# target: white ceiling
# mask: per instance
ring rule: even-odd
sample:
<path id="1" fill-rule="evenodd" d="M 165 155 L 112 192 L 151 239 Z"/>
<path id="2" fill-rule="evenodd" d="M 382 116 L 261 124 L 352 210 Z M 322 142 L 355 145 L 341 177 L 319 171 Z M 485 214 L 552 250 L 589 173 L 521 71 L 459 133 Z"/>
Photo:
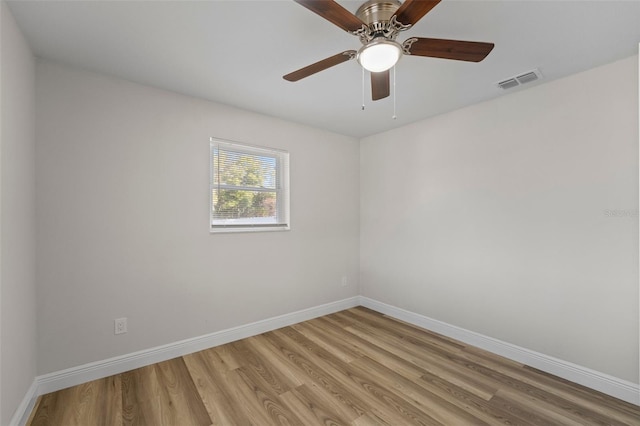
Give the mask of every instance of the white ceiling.
<path id="1" fill-rule="evenodd" d="M 10 8 L 36 55 L 62 63 L 330 130 L 342 134 L 360 137 L 385 131 L 411 122 L 506 94 L 495 86 L 496 81 L 539 67 L 545 78 L 542 83 L 635 54 L 640 40 L 640 1 L 472 1 L 444 0 L 410 30 L 399 35 L 399 41 L 415 36 L 494 42 L 496 47 L 482 63 L 475 63 L 406 56 L 396 66 L 397 119 L 393 120 L 393 97 L 371 102 L 368 75 L 365 87 L 366 109 L 362 111 L 362 72 L 356 61 L 350 61 L 294 83 L 283 80 L 283 75 L 344 50 L 360 48 L 360 40 L 290 0 L 231 1 L 9 1 Z M 339 1 L 346 8 L 354 13 L 361 2 Z"/>

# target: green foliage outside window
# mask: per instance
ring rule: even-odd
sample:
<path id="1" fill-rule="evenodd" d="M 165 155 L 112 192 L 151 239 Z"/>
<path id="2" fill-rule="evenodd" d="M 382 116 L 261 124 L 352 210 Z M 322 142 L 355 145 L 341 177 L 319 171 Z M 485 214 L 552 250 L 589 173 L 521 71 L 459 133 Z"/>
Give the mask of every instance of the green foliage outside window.
<path id="1" fill-rule="evenodd" d="M 215 149 L 214 154 L 214 181 L 212 197 L 214 215 L 214 219 L 261 218 L 276 217 L 276 158 L 219 149 Z"/>

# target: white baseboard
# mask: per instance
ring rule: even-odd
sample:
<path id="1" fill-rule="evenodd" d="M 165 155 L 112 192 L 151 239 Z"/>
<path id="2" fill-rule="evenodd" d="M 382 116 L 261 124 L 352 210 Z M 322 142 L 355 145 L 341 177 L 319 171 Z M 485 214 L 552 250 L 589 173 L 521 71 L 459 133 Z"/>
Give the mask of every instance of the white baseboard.
<path id="1" fill-rule="evenodd" d="M 575 364 L 493 338 L 440 321 L 390 305 L 365 297 L 360 295 L 360 305 L 392 317 L 477 347 L 518 362 L 582 385 L 636 405 L 640 405 L 640 385 L 624 380 Z"/>
<path id="2" fill-rule="evenodd" d="M 189 354 L 329 314 L 361 305 L 389 316 L 461 341 L 585 386 L 634 404 L 640 405 L 640 387 L 636 384 L 565 361 L 483 335 L 362 296 L 357 296 L 345 299 L 201 336 L 133 353 L 83 365 L 36 377 L 13 417 L 10 425 L 25 425 L 38 396 L 76 385 Z"/>
<path id="3" fill-rule="evenodd" d="M 25 425 L 39 395 L 37 393 L 37 383 L 35 379 L 29 388 L 20 404 L 16 410 L 9 424 L 13 426 L 14 425 L 18 425 L 20 426 Z"/>
<path id="4" fill-rule="evenodd" d="M 26 422 L 38 396 L 90 381 L 121 373 L 155 363 L 164 361 L 266 332 L 357 306 L 359 305 L 359 296 L 349 298 L 266 319 L 252 323 L 144 350 L 43 375 L 35 378 L 34 383 L 14 416 L 11 425 L 21 425 Z"/>

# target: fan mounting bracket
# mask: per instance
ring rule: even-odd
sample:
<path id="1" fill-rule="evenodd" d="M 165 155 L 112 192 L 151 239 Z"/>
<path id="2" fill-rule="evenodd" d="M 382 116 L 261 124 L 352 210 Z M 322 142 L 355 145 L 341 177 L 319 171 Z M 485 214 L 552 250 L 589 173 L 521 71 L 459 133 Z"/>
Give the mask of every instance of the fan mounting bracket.
<path id="1" fill-rule="evenodd" d="M 364 25 L 359 29 L 351 33 L 358 37 L 363 45 L 366 45 L 374 39 L 379 37 L 383 37 L 388 40 L 395 40 L 399 32 L 407 30 L 412 26 L 410 25 L 406 25 L 397 21 L 395 16 L 392 16 L 390 20 L 386 21 L 378 21 L 368 25 Z"/>
<path id="2" fill-rule="evenodd" d="M 418 39 L 418 38 L 413 37 L 415 38 L 410 38 L 406 40 L 402 43 L 402 46 L 403 54 L 407 55 L 411 55 L 410 49 L 411 49 L 412 44 L 419 40 Z"/>
<path id="3" fill-rule="evenodd" d="M 349 60 L 356 59 L 357 55 L 357 52 L 352 50 L 350 51 L 346 51 L 342 53 L 344 55 L 349 57 Z"/>

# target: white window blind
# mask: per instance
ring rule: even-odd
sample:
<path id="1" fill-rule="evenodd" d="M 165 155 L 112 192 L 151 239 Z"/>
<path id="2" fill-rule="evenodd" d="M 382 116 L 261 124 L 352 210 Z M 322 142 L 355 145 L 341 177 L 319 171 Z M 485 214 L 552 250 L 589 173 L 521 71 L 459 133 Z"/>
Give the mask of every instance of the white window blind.
<path id="1" fill-rule="evenodd" d="M 210 147 L 211 174 L 210 185 L 211 202 L 210 206 L 211 232 L 219 232 L 274 230 L 289 230 L 289 154 L 284 151 L 239 144 L 211 138 Z"/>

